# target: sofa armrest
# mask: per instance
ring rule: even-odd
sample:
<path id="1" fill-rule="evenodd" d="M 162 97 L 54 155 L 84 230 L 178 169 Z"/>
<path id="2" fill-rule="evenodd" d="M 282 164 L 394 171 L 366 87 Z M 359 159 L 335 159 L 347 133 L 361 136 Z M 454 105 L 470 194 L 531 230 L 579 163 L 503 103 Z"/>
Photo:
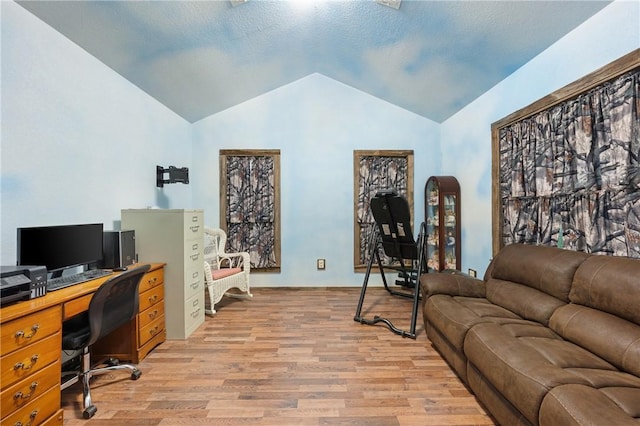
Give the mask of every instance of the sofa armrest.
<path id="1" fill-rule="evenodd" d="M 485 297 L 485 284 L 483 280 L 473 277 L 458 271 L 444 271 L 437 273 L 428 273 L 421 275 L 420 280 L 422 294 L 428 297 L 437 294 L 444 294 L 452 296 L 477 297 Z"/>

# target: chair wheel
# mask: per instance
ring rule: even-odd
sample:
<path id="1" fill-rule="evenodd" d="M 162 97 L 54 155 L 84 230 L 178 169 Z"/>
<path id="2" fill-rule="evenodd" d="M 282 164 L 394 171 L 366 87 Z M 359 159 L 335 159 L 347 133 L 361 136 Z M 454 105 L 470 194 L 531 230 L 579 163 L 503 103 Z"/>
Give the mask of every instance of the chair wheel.
<path id="1" fill-rule="evenodd" d="M 93 405 L 91 405 L 84 409 L 83 414 L 83 418 L 85 419 L 89 419 L 93 417 L 97 411 L 97 407 Z"/>
<path id="2" fill-rule="evenodd" d="M 131 376 L 131 380 L 138 380 L 140 377 L 142 373 L 140 370 L 135 370 L 137 371 L 132 372 Z"/>

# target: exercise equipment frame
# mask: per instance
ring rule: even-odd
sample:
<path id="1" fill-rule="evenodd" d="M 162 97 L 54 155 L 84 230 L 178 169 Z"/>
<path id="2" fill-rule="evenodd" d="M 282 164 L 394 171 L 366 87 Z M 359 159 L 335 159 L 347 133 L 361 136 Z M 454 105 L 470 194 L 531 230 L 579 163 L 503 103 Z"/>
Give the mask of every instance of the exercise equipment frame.
<path id="1" fill-rule="evenodd" d="M 419 279 L 425 266 L 424 257 L 424 246 L 426 231 L 426 226 L 424 221 L 421 225 L 417 243 L 413 240 L 408 223 L 399 225 L 394 216 L 390 201 L 391 197 L 400 198 L 395 192 L 391 191 L 377 193 L 374 198 L 384 199 L 383 209 L 387 210 L 389 220 L 383 223 L 376 219 L 377 226 L 371 236 L 370 243 L 370 255 L 356 312 L 353 320 L 366 325 L 384 324 L 393 332 L 401 336 L 416 339 L 416 327 L 420 295 Z M 397 327 L 388 319 L 377 315 L 372 319 L 362 318 L 362 310 L 369 279 L 375 258 L 380 272 L 384 287 L 391 295 L 413 299 L 413 305 L 409 331 L 403 330 Z M 413 288 L 412 292 L 392 290 L 389 286 L 385 274 L 384 269 L 395 270 L 399 272 L 399 276 L 405 280 L 403 286 Z M 397 259 L 398 264 L 383 265 L 380 256 L 380 248 L 392 259 Z M 411 268 L 406 267 L 406 259 L 411 261 Z M 404 229 L 409 229 L 409 239 Z M 381 229 L 385 236 L 381 236 Z"/>

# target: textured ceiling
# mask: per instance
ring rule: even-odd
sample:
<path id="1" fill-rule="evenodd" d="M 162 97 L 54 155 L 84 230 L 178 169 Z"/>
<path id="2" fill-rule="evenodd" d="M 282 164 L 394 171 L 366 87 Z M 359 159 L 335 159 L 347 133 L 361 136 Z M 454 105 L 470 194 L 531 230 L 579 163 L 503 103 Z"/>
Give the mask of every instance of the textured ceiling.
<path id="1" fill-rule="evenodd" d="M 442 122 L 607 5 L 611 1 L 403 1 L 399 10 L 381 5 L 372 0 L 350 1 L 267 1 L 251 0 L 236 7 L 225 1 L 35 1 L 18 3 L 188 121 L 194 122 L 313 73 L 319 73 L 437 122 Z"/>

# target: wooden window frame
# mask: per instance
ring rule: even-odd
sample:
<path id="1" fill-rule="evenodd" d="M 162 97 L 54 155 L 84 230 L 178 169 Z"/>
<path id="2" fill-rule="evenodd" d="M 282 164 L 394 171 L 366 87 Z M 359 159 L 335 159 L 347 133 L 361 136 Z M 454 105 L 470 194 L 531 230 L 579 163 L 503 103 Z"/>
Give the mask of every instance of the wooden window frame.
<path id="1" fill-rule="evenodd" d="M 640 66 L 640 49 L 636 49 L 618 59 L 546 96 L 531 104 L 495 122 L 491 126 L 492 152 L 492 247 L 494 257 L 503 246 L 502 232 L 504 219 L 502 201 L 500 191 L 500 155 L 499 138 L 500 130 L 526 118 L 534 115 L 575 97 Z"/>
<path id="2" fill-rule="evenodd" d="M 407 160 L 407 200 L 410 208 L 412 229 L 415 233 L 413 216 L 414 216 L 414 150 L 354 150 L 354 173 L 353 177 L 354 193 L 353 219 L 354 235 L 354 272 L 366 272 L 367 264 L 359 264 L 361 255 L 360 244 L 361 232 L 357 217 L 359 192 L 360 162 L 361 158 L 370 156 L 379 157 L 405 157 Z"/>
<path id="3" fill-rule="evenodd" d="M 252 268 L 252 272 L 280 272 L 281 268 L 281 223 L 280 194 L 281 190 L 280 183 L 280 149 L 260 149 L 256 150 L 252 149 L 223 149 L 219 151 L 220 171 L 220 194 L 219 198 L 220 212 L 220 228 L 227 232 L 227 224 L 225 219 L 227 214 L 227 201 L 226 196 L 228 180 L 227 171 L 227 157 L 233 156 L 260 157 L 268 156 L 273 157 L 274 163 L 274 188 L 275 192 L 274 221 L 275 238 L 274 245 L 274 250 L 276 262 L 276 266 L 265 268 Z"/>

